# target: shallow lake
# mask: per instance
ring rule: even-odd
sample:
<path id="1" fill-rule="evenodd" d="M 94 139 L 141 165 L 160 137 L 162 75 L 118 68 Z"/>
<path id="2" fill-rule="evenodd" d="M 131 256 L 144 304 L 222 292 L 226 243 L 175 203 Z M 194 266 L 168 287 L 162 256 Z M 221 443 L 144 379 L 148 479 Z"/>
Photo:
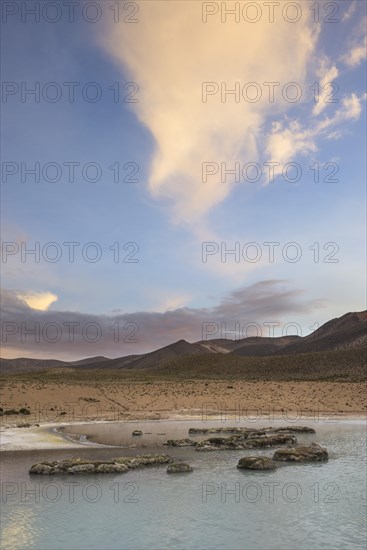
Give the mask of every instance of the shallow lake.
<path id="1" fill-rule="evenodd" d="M 329 449 L 328 463 L 280 465 L 274 472 L 244 472 L 235 468 L 240 457 L 251 454 L 273 455 L 274 449 L 198 453 L 192 448 L 153 448 L 152 443 L 170 438 L 188 437 L 188 427 L 225 426 L 220 422 L 167 421 L 93 425 L 68 427 L 74 438 L 86 433 L 90 440 L 117 445 L 137 444 L 137 448 L 121 448 L 86 445 L 83 449 L 22 452 L 3 452 L 1 461 L 2 497 L 2 550 L 32 549 L 43 550 L 75 549 L 178 550 L 226 549 L 230 550 L 345 549 L 366 549 L 366 422 L 356 420 L 340 420 L 332 422 L 314 422 L 309 420 L 296 423 L 315 427 L 317 434 L 297 434 L 298 443 L 318 442 Z M 28 469 L 35 461 L 52 460 L 73 456 L 108 458 L 151 451 L 166 452 L 173 456 L 188 461 L 195 470 L 191 474 L 167 475 L 165 466 L 130 471 L 124 474 L 69 476 L 29 476 Z M 271 424 L 265 421 L 253 424 L 255 429 L 264 426 L 285 425 L 285 421 Z M 133 438 L 131 434 L 135 428 L 145 432 L 142 438 Z M 242 425 L 227 421 L 228 425 Z"/>

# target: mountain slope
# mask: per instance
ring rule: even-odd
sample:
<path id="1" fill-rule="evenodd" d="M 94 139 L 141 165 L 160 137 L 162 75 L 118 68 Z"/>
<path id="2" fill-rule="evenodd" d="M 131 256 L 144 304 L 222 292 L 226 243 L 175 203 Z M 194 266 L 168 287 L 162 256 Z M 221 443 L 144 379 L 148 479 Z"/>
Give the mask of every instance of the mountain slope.
<path id="1" fill-rule="evenodd" d="M 367 343 L 367 311 L 348 313 L 339 318 L 328 321 L 313 333 L 290 344 L 276 353 L 280 354 L 293 354 L 317 352 L 348 349 L 361 348 L 365 347 Z"/>
<path id="2" fill-rule="evenodd" d="M 199 344 L 191 344 L 184 340 L 180 340 L 176 342 L 152 352 L 141 356 L 131 363 L 127 365 L 127 368 L 142 369 L 150 368 L 164 363 L 169 360 L 174 359 L 178 357 L 182 357 L 194 355 L 201 355 L 211 353 Z"/>
<path id="3" fill-rule="evenodd" d="M 301 339 L 299 336 L 283 336 L 285 337 L 269 338 L 258 337 L 254 338 L 248 338 L 242 341 L 243 345 L 234 350 L 231 354 L 242 356 L 265 356 L 272 355 L 276 353 L 281 353 L 283 349 L 284 349 Z"/>

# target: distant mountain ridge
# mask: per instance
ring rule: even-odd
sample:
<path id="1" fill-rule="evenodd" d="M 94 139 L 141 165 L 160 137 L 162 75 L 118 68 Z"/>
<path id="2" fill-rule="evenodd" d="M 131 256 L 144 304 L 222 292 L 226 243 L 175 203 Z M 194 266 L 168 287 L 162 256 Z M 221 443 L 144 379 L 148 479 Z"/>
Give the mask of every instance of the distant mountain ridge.
<path id="1" fill-rule="evenodd" d="M 110 362 L 110 360 L 102 356 L 93 357 L 70 362 L 52 359 L 17 358 L 13 359 L 8 359 L 0 358 L 0 368 L 1 372 L 29 372 L 42 370 L 51 368 L 72 367 L 81 367 L 85 365 L 91 365 L 99 363 L 105 360 Z"/>
<path id="2" fill-rule="evenodd" d="M 185 357 L 211 355 L 260 357 L 317 353 L 332 351 L 352 350 L 367 347 L 367 311 L 348 313 L 338 318 L 330 320 L 306 337 L 294 336 L 285 336 L 273 338 L 265 337 L 252 337 L 238 340 L 216 339 L 190 343 L 184 340 L 180 340 L 157 350 L 145 354 L 128 356 L 112 359 L 101 356 L 70 362 L 56 360 L 19 358 L 15 359 L 0 359 L 1 373 L 38 372 L 46 369 L 67 368 L 84 370 L 93 369 L 147 369 L 159 367 L 170 361 Z"/>

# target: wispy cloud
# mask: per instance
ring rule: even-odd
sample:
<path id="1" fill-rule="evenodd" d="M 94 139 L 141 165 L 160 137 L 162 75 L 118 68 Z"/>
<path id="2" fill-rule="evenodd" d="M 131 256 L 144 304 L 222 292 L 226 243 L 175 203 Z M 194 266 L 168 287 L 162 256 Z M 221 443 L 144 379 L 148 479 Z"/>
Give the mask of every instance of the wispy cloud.
<path id="1" fill-rule="evenodd" d="M 344 22 L 350 19 L 354 14 L 356 10 L 357 6 L 357 1 L 355 0 L 353 0 L 350 4 L 348 8 L 344 13 L 342 19 L 343 23 Z"/>
<path id="2" fill-rule="evenodd" d="M 339 75 L 339 71 L 335 65 L 328 66 L 328 60 L 323 59 L 321 66 L 317 74 L 320 79 L 319 85 L 320 93 L 318 96 L 318 100 L 315 104 L 313 108 L 313 115 L 317 116 L 329 105 L 333 104 L 327 101 L 333 90 L 332 85 L 336 79 Z"/>
<path id="3" fill-rule="evenodd" d="M 344 123 L 358 120 L 362 112 L 362 104 L 365 100 L 367 96 L 357 96 L 354 92 L 342 99 L 340 107 L 330 116 L 324 116 L 321 120 L 315 119 L 306 127 L 299 120 L 287 119 L 274 123 L 271 131 L 267 137 L 266 142 L 265 154 L 269 161 L 280 163 L 280 166 L 274 168 L 274 175 L 281 173 L 283 165 L 292 161 L 299 155 L 307 155 L 318 150 L 317 141 L 320 137 L 324 137 L 328 139 L 337 139 L 342 136 Z"/>
<path id="4" fill-rule="evenodd" d="M 319 29 L 312 21 L 307 9 L 298 24 L 290 24 L 281 18 L 275 25 L 263 18 L 254 25 L 248 24 L 244 26 L 229 19 L 224 25 L 218 16 L 203 24 L 201 18 L 201 2 L 164 2 L 145 2 L 139 25 L 113 25 L 108 30 L 108 38 L 103 38 L 105 46 L 122 67 L 140 86 L 139 102 L 133 106 L 141 122 L 148 127 L 155 140 L 155 150 L 149 178 L 149 188 L 152 196 L 169 201 L 173 221 L 194 225 L 231 193 L 233 183 L 225 186 L 216 178 L 211 178 L 205 183 L 201 181 L 201 163 L 220 160 L 232 164 L 237 160 L 254 161 L 258 158 L 257 139 L 266 117 L 290 108 L 281 95 L 272 104 L 265 92 L 258 102 L 228 100 L 222 103 L 219 96 L 202 103 L 202 86 L 204 82 L 224 83 L 230 90 L 237 81 L 244 85 L 249 82 L 259 83 L 263 87 L 263 82 L 279 82 L 280 87 L 289 82 L 296 82 L 302 87 L 305 82 L 307 65 L 314 51 Z"/>
<path id="5" fill-rule="evenodd" d="M 357 22 L 354 27 L 352 35 L 347 44 L 347 51 L 341 56 L 341 60 L 348 68 L 356 68 L 367 56 L 367 35 L 366 33 L 367 19 L 362 1 L 360 4 L 364 10 L 364 14 L 359 17 Z M 351 11 L 354 4 L 353 14 L 357 6 L 356 2 L 351 5 Z"/>
<path id="6" fill-rule="evenodd" d="M 362 42 L 352 45 L 348 52 L 342 57 L 342 61 L 349 67 L 354 67 L 358 66 L 361 62 L 367 58 L 367 36 L 366 36 L 360 41 Z"/>
<path id="7" fill-rule="evenodd" d="M 283 122 L 274 123 L 271 131 L 267 139 L 266 151 L 267 159 L 272 162 L 277 162 L 280 166 L 274 169 L 275 174 L 281 172 L 285 164 L 292 160 L 300 154 L 305 155 L 311 152 L 315 152 L 317 148 L 314 138 L 314 132 L 303 128 L 301 123 L 297 120 L 290 120 L 286 127 Z"/>

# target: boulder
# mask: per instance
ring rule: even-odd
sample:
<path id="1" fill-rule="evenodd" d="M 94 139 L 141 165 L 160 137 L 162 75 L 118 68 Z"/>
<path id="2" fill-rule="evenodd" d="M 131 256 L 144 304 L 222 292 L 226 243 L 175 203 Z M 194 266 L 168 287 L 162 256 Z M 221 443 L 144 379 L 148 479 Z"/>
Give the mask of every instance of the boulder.
<path id="1" fill-rule="evenodd" d="M 283 431 L 294 433 L 310 433 L 314 434 L 316 433 L 315 429 L 309 427 L 303 426 L 286 426 L 284 427 L 280 427 L 275 430 L 277 432 L 285 432 Z"/>
<path id="2" fill-rule="evenodd" d="M 168 440 L 162 445 L 168 446 L 179 447 L 196 446 L 197 444 L 197 442 L 187 438 L 183 439 L 173 440 Z"/>
<path id="3" fill-rule="evenodd" d="M 324 448 L 317 444 L 312 443 L 308 446 L 300 447 L 296 447 L 288 449 L 282 449 L 278 450 L 274 453 L 273 460 L 277 461 L 292 462 L 307 462 L 328 461 L 328 451 Z"/>
<path id="4" fill-rule="evenodd" d="M 66 471 L 75 466 L 83 465 L 87 464 L 91 464 L 91 462 L 85 459 L 79 458 L 68 458 L 70 459 L 65 459 L 60 461 L 56 461 L 53 463 L 55 468 L 60 471 Z M 93 465 L 99 464 L 99 462 L 93 462 Z"/>
<path id="5" fill-rule="evenodd" d="M 86 463 L 88 464 L 82 464 L 73 466 L 67 469 L 67 473 L 72 474 L 80 474 L 78 473 L 87 474 L 94 473 L 98 470 L 97 469 L 95 465 L 91 463 Z"/>
<path id="6" fill-rule="evenodd" d="M 187 463 L 183 462 L 175 462 L 171 464 L 170 464 L 167 469 L 167 473 L 185 473 L 192 472 L 193 468 Z"/>
<path id="7" fill-rule="evenodd" d="M 174 461 L 169 455 L 163 454 L 147 454 L 143 455 L 139 455 L 135 457 L 120 457 L 113 459 L 116 463 L 120 464 L 124 464 L 130 469 L 140 468 L 141 467 L 153 465 L 167 464 Z"/>
<path id="8" fill-rule="evenodd" d="M 213 446 L 219 446 L 224 445 L 232 440 L 232 438 L 227 438 L 213 437 L 204 441 L 205 444 L 209 444 Z"/>
<path id="9" fill-rule="evenodd" d="M 266 435 L 258 437 L 254 437 L 252 436 L 247 439 L 245 443 L 246 448 L 263 447 L 270 447 L 280 445 L 292 445 L 298 442 L 295 436 L 291 434 L 274 434 L 272 435 Z"/>
<path id="10" fill-rule="evenodd" d="M 37 463 L 32 466 L 29 472 L 31 474 L 45 474 L 45 475 L 54 473 L 53 469 L 54 470 L 53 466 L 46 463 Z"/>
<path id="11" fill-rule="evenodd" d="M 261 456 L 247 456 L 249 457 L 244 457 L 239 460 L 237 467 L 238 469 L 259 470 L 274 470 L 276 467 L 275 463 L 269 457 Z"/>
<path id="12" fill-rule="evenodd" d="M 99 465 L 98 465 L 96 469 L 96 473 L 123 473 L 129 470 L 128 466 L 124 464 L 113 463 L 104 463 Z"/>

